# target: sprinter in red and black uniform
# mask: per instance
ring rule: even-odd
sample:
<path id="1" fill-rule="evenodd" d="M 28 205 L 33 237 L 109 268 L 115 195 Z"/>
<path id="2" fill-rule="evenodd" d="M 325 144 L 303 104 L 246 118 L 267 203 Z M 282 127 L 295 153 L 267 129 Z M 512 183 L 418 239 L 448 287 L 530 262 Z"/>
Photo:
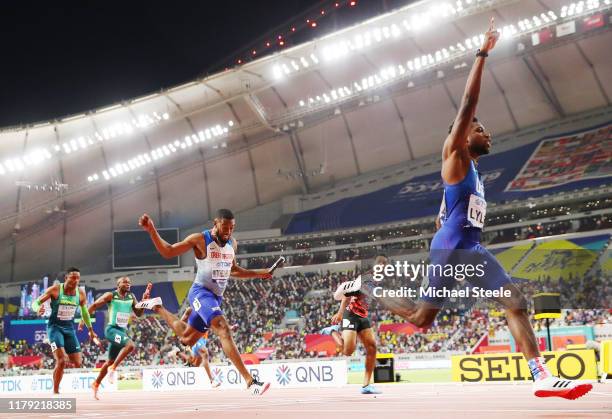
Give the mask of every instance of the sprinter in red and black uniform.
<path id="1" fill-rule="evenodd" d="M 355 291 L 345 294 L 342 298 L 339 310 L 332 318 L 332 324 L 336 324 L 341 323 L 343 343 L 343 349 L 342 353 L 346 356 L 350 356 L 354 353 L 358 336 L 366 350 L 364 383 L 360 393 L 365 394 L 380 394 L 380 391 L 375 388 L 370 382 L 375 365 L 376 355 L 376 342 L 368 312 L 369 306 L 369 297 L 360 291 Z M 385 265 L 389 262 L 384 255 L 376 256 L 375 265 Z"/>

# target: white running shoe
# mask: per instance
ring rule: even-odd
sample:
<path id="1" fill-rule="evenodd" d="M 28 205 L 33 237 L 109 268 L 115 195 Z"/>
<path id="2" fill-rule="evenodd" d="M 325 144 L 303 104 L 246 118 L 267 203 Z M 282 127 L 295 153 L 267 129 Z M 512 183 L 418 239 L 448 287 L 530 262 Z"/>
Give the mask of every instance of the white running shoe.
<path id="1" fill-rule="evenodd" d="M 218 388 L 221 384 L 218 380 L 214 380 L 211 382 L 211 386 L 214 390 L 214 388 Z"/>
<path id="2" fill-rule="evenodd" d="M 582 384 L 575 381 L 565 380 L 552 376 L 534 382 L 532 386 L 534 395 L 537 397 L 559 397 L 571 400 L 574 400 L 587 394 L 593 388 L 592 384 L 586 383 Z"/>
<path id="3" fill-rule="evenodd" d="M 142 308 L 151 310 L 157 306 L 161 306 L 162 305 L 162 301 L 161 297 L 155 297 L 155 298 L 143 300 L 138 303 L 137 303 L 135 307 L 139 309 Z"/>
<path id="4" fill-rule="evenodd" d="M 361 290 L 361 276 L 358 276 L 355 280 L 351 281 L 347 281 L 340 284 L 334 294 L 334 300 L 342 300 L 343 296 L 349 293 L 357 292 Z"/>
<path id="5" fill-rule="evenodd" d="M 248 388 L 251 392 L 252 394 L 256 396 L 260 396 L 264 394 L 269 388 L 270 387 L 270 383 L 266 382 L 261 382 L 254 378 L 251 384 Z"/>

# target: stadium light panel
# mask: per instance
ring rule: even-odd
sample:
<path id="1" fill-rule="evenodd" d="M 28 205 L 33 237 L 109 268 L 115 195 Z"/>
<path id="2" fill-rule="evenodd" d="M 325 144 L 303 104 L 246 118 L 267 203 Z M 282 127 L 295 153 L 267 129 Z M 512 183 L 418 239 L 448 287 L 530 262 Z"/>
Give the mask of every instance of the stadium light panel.
<path id="1" fill-rule="evenodd" d="M 385 67 L 375 74 L 364 77 L 359 81 L 353 81 L 352 84 L 357 92 L 371 88 L 375 85 L 379 86 L 400 76 L 406 77 L 444 61 L 461 57 L 469 51 L 476 49 L 484 40 L 484 34 L 480 34 L 465 39 L 464 43 L 458 43 L 434 52 L 406 61 L 407 70 L 401 65 Z M 539 15 L 519 20 L 516 25 L 512 24 L 507 25 L 500 29 L 503 39 L 508 39 L 526 34 L 541 27 L 553 24 L 558 18 L 556 13 L 551 10 Z M 300 106 L 317 106 L 323 102 L 327 104 L 335 101 L 342 100 L 354 93 L 349 88 L 343 88 L 324 93 L 322 99 L 321 94 L 309 98 L 299 99 Z M 581 7 L 584 12 L 584 5 L 588 8 L 600 4 L 599 0 L 588 0 L 587 2 L 573 3 L 563 6 L 560 13 L 561 17 L 572 15 Z M 378 33 L 375 29 L 372 36 L 376 38 Z M 458 1 L 456 6 L 460 7 L 462 2 Z M 384 38 L 384 27 L 380 32 Z M 611 0 L 605 0 L 607 5 Z M 366 39 L 369 32 L 362 39 Z M 457 68 L 465 67 L 462 65 Z"/>
<path id="2" fill-rule="evenodd" d="M 112 167 L 102 171 L 102 177 L 107 181 L 124 173 L 130 172 L 165 157 L 183 150 L 189 149 L 195 144 L 210 139 L 214 134 L 214 137 L 219 137 L 229 133 L 229 127 L 234 126 L 234 122 L 230 119 L 226 125 L 217 124 L 199 131 L 198 133 L 184 136 L 183 141 L 175 139 L 153 150 L 149 153 L 140 154 L 124 162 L 118 162 Z M 94 173 L 91 177 L 91 182 L 101 178 Z M 110 174 L 107 177 L 104 173 Z"/>

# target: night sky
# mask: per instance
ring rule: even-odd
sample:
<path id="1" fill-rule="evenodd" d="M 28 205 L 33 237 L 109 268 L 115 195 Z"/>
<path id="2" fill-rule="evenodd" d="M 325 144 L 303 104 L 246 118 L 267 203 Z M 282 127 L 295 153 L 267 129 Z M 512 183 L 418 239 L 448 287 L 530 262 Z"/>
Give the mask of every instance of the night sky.
<path id="1" fill-rule="evenodd" d="M 0 34 L 2 45 L 0 72 L 3 92 L 0 96 L 0 127 L 43 121 L 81 112 L 150 93 L 188 81 L 196 77 L 221 70 L 249 53 L 238 54 L 242 48 L 257 48 L 251 44 L 258 39 L 262 49 L 266 39 L 273 37 L 270 30 L 285 31 L 296 25 L 296 33 L 287 38 L 286 48 L 407 3 L 399 0 L 360 0 L 355 7 L 349 7 L 343 0 L 343 6 L 334 11 L 334 0 L 223 0 L 144 2 L 128 0 L 118 1 L 22 1 L 0 2 Z M 317 16 L 322 8 L 329 10 L 325 18 L 321 18 L 316 29 L 306 27 L 305 20 L 307 16 Z"/>

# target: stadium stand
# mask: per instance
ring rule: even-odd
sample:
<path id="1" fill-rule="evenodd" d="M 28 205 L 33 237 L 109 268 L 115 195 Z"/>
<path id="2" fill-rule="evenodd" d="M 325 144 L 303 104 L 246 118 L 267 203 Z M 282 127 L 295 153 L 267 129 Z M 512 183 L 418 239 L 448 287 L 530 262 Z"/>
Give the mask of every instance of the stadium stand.
<path id="1" fill-rule="evenodd" d="M 479 163 L 479 170 L 483 175 L 487 193 L 487 201 L 492 203 L 537 197 L 542 195 L 581 189 L 585 187 L 593 188 L 607 183 L 605 177 L 610 175 L 610 147 L 611 125 L 608 123 L 602 126 L 584 130 L 554 139 L 545 139 L 488 156 Z M 409 181 L 366 194 L 341 200 L 321 207 L 294 215 L 285 232 L 287 234 L 305 233 L 375 224 L 380 224 L 435 214 L 440 204 L 442 187 L 438 171 L 431 174 L 417 177 Z M 372 212 L 372 201 L 385 210 Z M 530 179 L 527 185 L 526 178 Z"/>

